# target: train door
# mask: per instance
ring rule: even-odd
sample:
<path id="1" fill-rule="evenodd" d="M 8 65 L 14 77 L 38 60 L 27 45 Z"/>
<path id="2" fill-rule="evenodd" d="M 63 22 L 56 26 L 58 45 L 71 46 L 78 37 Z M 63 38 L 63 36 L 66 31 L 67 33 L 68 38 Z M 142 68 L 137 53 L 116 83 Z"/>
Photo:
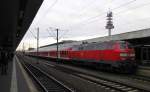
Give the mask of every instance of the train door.
<path id="1" fill-rule="evenodd" d="M 148 47 L 142 47 L 141 50 L 141 60 L 143 64 L 150 64 L 150 46 Z"/>

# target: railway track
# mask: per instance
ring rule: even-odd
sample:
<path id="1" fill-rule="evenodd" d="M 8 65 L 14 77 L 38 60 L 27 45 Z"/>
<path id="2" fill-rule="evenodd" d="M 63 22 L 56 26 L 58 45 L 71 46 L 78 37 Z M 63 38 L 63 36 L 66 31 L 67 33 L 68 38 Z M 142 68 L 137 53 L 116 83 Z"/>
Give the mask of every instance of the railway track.
<path id="1" fill-rule="evenodd" d="M 139 66 L 139 68 L 137 72 L 137 75 L 142 76 L 148 77 L 150 80 L 150 68 L 149 67 L 145 67 Z"/>
<path id="2" fill-rule="evenodd" d="M 95 76 L 88 74 L 77 71 L 72 70 L 64 68 L 65 67 L 57 67 L 54 65 L 50 65 L 47 63 L 46 65 L 50 67 L 55 67 L 55 69 L 56 69 L 63 72 L 68 73 L 68 74 L 81 79 L 88 81 L 88 82 L 96 84 L 100 86 L 101 87 L 105 87 L 103 88 L 108 89 L 112 91 L 113 92 L 150 92 L 150 90 L 144 89 L 139 87 L 133 86 L 131 86 L 122 82 L 121 84 L 121 82 L 117 82 L 112 80 L 109 80 L 109 79 L 96 76 Z M 137 79 L 143 81 L 143 78 L 138 76 L 139 77 L 135 77 L 134 75 L 133 79 Z"/>
<path id="3" fill-rule="evenodd" d="M 150 78 L 145 76 L 137 75 L 131 75 L 130 77 L 134 80 L 142 81 L 143 82 L 147 82 L 148 83 L 149 82 L 150 84 Z"/>
<path id="4" fill-rule="evenodd" d="M 111 89 L 112 92 L 117 92 L 115 91 L 122 92 L 149 92 L 149 90 L 148 90 L 134 86 L 130 86 L 126 84 L 119 82 L 118 82 L 104 78 L 96 76 L 95 76 L 88 74 L 83 73 L 76 71 L 72 70 L 74 71 L 64 68 L 57 67 L 54 69 L 56 69 L 63 72 L 70 74 L 76 77 L 81 78 L 90 82 L 95 83 L 98 85 L 102 86 L 100 87 L 105 87 L 107 89 Z M 139 80 L 140 78 L 135 77 L 133 78 L 137 78 Z M 50 67 L 53 67 L 51 64 Z M 46 65 L 48 65 L 47 63 Z"/>
<path id="5" fill-rule="evenodd" d="M 40 86 L 43 90 L 45 92 L 74 92 L 74 91 L 59 81 L 57 80 L 53 77 L 49 75 L 43 71 L 38 68 L 39 67 L 33 66 L 33 65 L 26 62 L 22 62 L 22 63 L 25 68 L 31 75 Z"/>
<path id="6" fill-rule="evenodd" d="M 74 75 L 80 78 L 84 78 L 83 79 L 97 84 L 101 86 L 101 87 L 105 87 L 107 89 L 112 89 L 111 92 L 149 92 L 147 91 L 146 90 L 133 87 L 126 85 L 122 83 L 119 83 L 114 81 L 101 78 L 98 78 L 91 76 L 83 74 L 76 74 Z"/>

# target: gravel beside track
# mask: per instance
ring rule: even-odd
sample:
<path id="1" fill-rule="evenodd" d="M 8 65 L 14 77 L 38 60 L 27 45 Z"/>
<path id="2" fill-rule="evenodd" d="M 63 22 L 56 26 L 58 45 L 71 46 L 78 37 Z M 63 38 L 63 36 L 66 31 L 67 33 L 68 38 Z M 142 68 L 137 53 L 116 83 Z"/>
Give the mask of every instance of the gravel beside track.
<path id="1" fill-rule="evenodd" d="M 75 92 L 73 90 L 68 87 L 64 85 L 53 77 L 45 73 L 45 72 L 34 66 L 33 65 L 26 62 L 24 62 L 24 67 L 26 67 L 26 68 L 34 78 L 41 87 L 43 88 L 44 92 Z"/>
<path id="2" fill-rule="evenodd" d="M 42 61 L 40 65 L 43 64 L 43 66 L 47 66 L 47 70 L 49 67 L 49 69 L 54 68 L 59 71 L 66 73 L 73 77 L 75 77 L 79 79 L 84 80 L 89 82 L 94 83 L 102 88 L 109 90 L 108 92 L 114 92 L 118 91 L 119 92 L 119 91 L 124 92 L 150 92 L 149 83 L 150 85 L 149 78 L 145 78 L 144 80 L 144 76 L 142 79 L 142 76 L 129 76 L 129 77 L 121 75 L 120 77 L 118 76 L 114 76 L 113 74 L 97 72 L 91 70 L 91 71 L 84 69 L 80 69 L 79 67 L 75 67 L 61 64 L 59 64 L 52 62 L 47 62 L 43 60 L 39 60 Z M 27 59 L 33 60 L 33 61 L 36 59 L 27 57 Z M 97 91 L 92 91 L 95 92 Z M 90 92 L 89 90 L 88 92 Z M 122 79 L 123 78 L 125 79 Z"/>
<path id="3" fill-rule="evenodd" d="M 137 72 L 137 75 L 140 76 L 144 76 L 150 78 L 150 67 L 139 66 L 139 68 Z"/>

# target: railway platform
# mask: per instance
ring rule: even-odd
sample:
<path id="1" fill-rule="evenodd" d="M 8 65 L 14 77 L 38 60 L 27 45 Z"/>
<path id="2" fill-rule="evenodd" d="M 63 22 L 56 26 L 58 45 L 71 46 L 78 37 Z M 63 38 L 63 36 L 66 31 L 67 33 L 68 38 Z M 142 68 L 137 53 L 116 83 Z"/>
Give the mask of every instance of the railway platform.
<path id="1" fill-rule="evenodd" d="M 19 61 L 17 60 L 19 60 L 16 56 L 12 59 L 14 60 L 8 63 L 8 69 L 7 74 L 3 75 L 0 75 L 0 92 L 38 92 L 38 90 L 37 90 L 29 76 L 27 74 L 23 67 L 21 65 Z"/>

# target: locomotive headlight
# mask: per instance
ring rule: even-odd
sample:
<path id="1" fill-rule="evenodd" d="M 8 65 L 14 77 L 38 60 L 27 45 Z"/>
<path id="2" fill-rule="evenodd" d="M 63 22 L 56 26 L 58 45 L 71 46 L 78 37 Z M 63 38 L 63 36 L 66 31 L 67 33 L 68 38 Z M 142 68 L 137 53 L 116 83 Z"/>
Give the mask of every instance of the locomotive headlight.
<path id="1" fill-rule="evenodd" d="M 134 54 L 130 54 L 131 57 L 134 57 L 136 55 Z"/>
<path id="2" fill-rule="evenodd" d="M 120 53 L 120 56 L 123 57 L 127 57 L 129 55 L 126 53 Z"/>

